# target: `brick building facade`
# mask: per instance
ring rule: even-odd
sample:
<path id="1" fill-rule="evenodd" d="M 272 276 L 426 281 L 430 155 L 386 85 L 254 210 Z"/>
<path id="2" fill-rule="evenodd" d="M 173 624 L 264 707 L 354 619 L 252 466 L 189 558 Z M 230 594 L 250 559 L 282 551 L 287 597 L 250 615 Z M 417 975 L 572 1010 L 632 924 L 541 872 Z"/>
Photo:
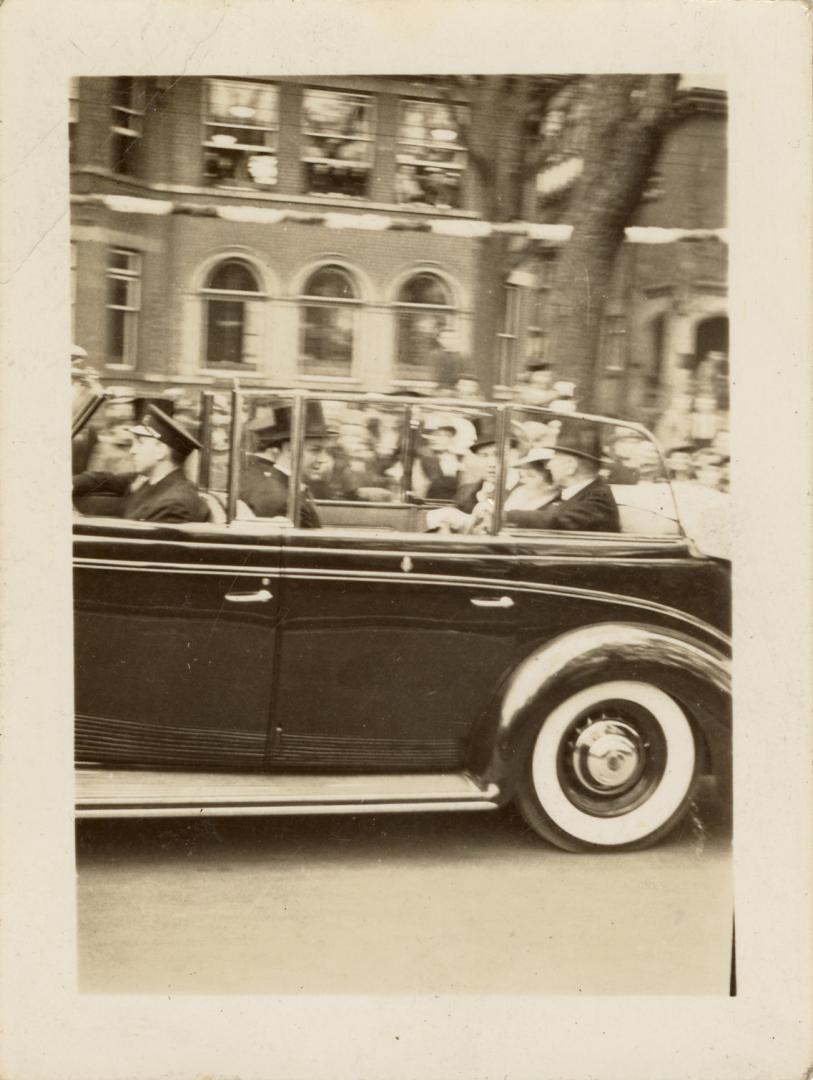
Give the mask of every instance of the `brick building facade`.
<path id="1" fill-rule="evenodd" d="M 389 77 L 253 80 L 184 78 L 82 78 L 73 87 L 71 144 L 74 335 L 108 382 L 225 386 L 231 383 L 375 390 L 448 383 L 462 369 L 474 370 L 488 392 L 507 393 L 531 360 L 545 352 L 545 305 L 556 247 L 515 261 L 502 289 L 484 294 L 478 283 L 488 199 L 462 137 L 463 129 L 478 130 L 477 100 L 455 84 L 453 97 L 440 80 Z M 727 352 L 725 246 L 709 237 L 664 244 L 625 243 L 606 317 L 598 398 L 607 409 L 641 414 L 664 409 L 698 359 L 707 351 Z M 684 87 L 649 195 L 633 224 L 647 228 L 718 229 L 725 225 L 725 94 Z M 546 198 L 550 177 L 541 176 L 523 193 L 523 220 L 529 223 L 567 221 L 567 197 Z M 555 358 L 559 377 L 567 378 L 567 358 Z"/>

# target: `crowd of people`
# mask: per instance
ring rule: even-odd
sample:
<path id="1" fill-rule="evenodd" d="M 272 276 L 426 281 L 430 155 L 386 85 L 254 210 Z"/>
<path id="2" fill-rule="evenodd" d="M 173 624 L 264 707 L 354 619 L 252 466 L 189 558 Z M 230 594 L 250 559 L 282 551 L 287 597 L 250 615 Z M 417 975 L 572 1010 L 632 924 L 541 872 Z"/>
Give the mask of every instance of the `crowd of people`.
<path id="1" fill-rule="evenodd" d="M 319 524 L 316 503 L 325 500 L 427 503 L 429 527 L 465 533 L 490 530 L 500 454 L 492 415 L 482 408 L 481 386 L 473 374 L 463 373 L 451 391 L 450 400 L 426 399 L 414 392 L 412 415 L 417 431 L 407 454 L 403 404 L 369 400 L 306 402 L 301 509 L 303 526 Z M 506 461 L 504 520 L 519 527 L 618 529 L 610 485 L 661 481 L 667 477 L 725 491 L 728 485 L 727 429 L 721 426 L 666 448 L 663 460 L 655 444 L 625 424 L 586 424 L 571 415 L 578 407 L 575 384 L 556 381 L 550 365 L 541 362 L 533 366 L 518 389 L 503 450 Z M 108 387 L 102 406 L 73 444 L 76 497 L 125 498 L 124 515 L 154 521 L 168 500 L 181 520 L 207 520 L 212 508 L 190 496 L 197 471 L 201 416 L 199 394 L 173 386 L 149 399 L 126 387 Z M 290 472 L 292 405 L 279 395 L 244 398 L 244 434 L 239 475 L 239 506 L 246 515 L 273 516 L 286 513 Z M 210 412 L 204 489 L 224 493 L 228 485 L 231 416 L 228 396 L 215 394 Z M 74 397 L 79 401 L 100 386 L 81 349 L 72 358 Z M 523 406 L 543 406 L 551 411 L 545 415 Z M 583 491 L 592 496 L 587 510 Z"/>

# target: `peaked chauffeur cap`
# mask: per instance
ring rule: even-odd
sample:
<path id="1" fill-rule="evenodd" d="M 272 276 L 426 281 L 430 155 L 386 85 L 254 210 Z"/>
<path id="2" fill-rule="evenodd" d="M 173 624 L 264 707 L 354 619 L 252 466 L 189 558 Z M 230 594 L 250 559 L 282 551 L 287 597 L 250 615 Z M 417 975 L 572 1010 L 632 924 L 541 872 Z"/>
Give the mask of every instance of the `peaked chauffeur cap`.
<path id="1" fill-rule="evenodd" d="M 187 455 L 194 449 L 200 449 L 201 445 L 182 425 L 169 416 L 156 405 L 150 404 L 144 409 L 139 425 L 128 429 L 137 436 L 156 438 L 180 453 Z"/>

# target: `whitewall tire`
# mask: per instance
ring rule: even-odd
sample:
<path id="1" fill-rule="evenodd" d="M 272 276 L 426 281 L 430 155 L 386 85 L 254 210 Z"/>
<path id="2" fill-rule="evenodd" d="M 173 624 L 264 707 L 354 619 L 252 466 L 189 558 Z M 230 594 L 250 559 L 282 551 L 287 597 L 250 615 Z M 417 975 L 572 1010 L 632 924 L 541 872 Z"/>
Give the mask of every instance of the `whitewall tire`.
<path id="1" fill-rule="evenodd" d="M 533 829 L 565 850 L 614 850 L 644 847 L 661 838 L 672 828 L 687 807 L 697 772 L 697 749 L 691 725 L 680 704 L 653 684 L 634 680 L 618 680 L 594 684 L 575 693 L 555 707 L 541 722 L 524 766 L 517 799 L 520 810 Z"/>

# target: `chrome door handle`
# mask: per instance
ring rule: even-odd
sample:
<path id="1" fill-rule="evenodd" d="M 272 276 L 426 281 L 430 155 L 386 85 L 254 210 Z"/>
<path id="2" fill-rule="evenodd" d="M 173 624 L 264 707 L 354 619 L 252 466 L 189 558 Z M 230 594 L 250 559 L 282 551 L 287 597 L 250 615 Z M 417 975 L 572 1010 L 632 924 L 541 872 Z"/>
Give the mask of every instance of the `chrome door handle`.
<path id="1" fill-rule="evenodd" d="M 514 607 L 514 600 L 508 596 L 501 596 L 497 598 L 485 598 L 479 597 L 470 599 L 473 606 L 492 608 L 501 608 L 506 609 Z"/>
<path id="2" fill-rule="evenodd" d="M 225 594 L 225 600 L 231 602 L 240 603 L 267 602 L 272 599 L 273 595 L 268 589 L 262 589 L 257 591 L 248 593 L 229 593 Z"/>

